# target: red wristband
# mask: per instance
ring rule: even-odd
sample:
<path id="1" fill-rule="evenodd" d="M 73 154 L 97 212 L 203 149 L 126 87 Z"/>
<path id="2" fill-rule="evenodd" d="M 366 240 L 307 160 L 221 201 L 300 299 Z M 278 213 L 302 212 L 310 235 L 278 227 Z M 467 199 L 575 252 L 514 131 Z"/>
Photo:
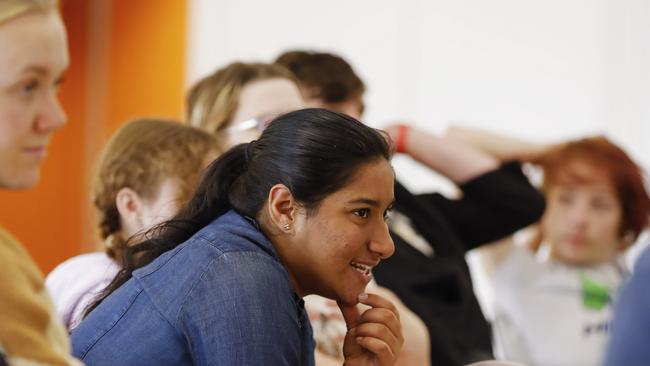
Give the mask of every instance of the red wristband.
<path id="1" fill-rule="evenodd" d="M 407 144 L 407 134 L 410 127 L 407 125 L 403 124 L 399 124 L 398 126 L 397 124 L 397 133 L 395 141 L 395 146 L 396 152 L 400 153 L 404 153 L 406 152 Z"/>

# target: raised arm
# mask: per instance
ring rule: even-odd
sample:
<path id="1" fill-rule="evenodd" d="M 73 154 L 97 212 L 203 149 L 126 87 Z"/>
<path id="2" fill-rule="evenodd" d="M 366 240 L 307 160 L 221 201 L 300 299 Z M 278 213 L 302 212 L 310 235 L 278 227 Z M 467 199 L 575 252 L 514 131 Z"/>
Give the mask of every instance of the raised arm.
<path id="1" fill-rule="evenodd" d="M 558 145 L 551 143 L 544 143 L 523 139 L 508 135 L 482 129 L 469 127 L 455 124 L 448 128 L 445 136 L 451 140 L 469 145 L 501 161 L 507 161 L 516 160 L 524 162 L 533 161 L 543 154 Z"/>
<path id="2" fill-rule="evenodd" d="M 437 136 L 406 125 L 394 125 L 385 129 L 392 139 L 397 151 L 408 154 L 437 172 L 447 177 L 459 186 L 463 194 L 460 199 L 450 199 L 437 193 L 418 195 L 419 203 L 433 207 L 444 216 L 462 239 L 467 251 L 478 246 L 504 237 L 538 220 L 544 210 L 544 199 L 523 174 L 517 162 L 506 162 L 451 135 Z"/>
<path id="3" fill-rule="evenodd" d="M 385 129 L 395 144 L 397 151 L 408 155 L 440 174 L 445 176 L 457 184 L 461 184 L 498 167 L 499 162 L 496 158 L 457 139 L 453 139 L 447 136 L 438 136 L 408 125 L 392 125 Z"/>

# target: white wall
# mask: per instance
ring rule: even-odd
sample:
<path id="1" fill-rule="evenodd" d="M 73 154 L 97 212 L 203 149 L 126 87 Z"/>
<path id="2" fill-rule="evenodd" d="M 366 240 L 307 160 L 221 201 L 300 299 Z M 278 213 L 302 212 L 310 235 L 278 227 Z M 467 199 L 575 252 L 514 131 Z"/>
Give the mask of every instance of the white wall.
<path id="1" fill-rule="evenodd" d="M 374 0 L 191 0 L 187 85 L 218 67 L 238 59 L 270 61 L 287 48 L 306 48 L 335 52 L 348 59 L 368 85 L 366 122 L 378 127 L 397 119 L 414 123 L 433 132 L 442 132 L 451 121 L 462 121 L 467 124 L 541 141 L 579 136 L 588 133 L 605 133 L 629 152 L 648 170 L 650 166 L 650 1 L 644 0 Z M 444 181 L 408 159 L 398 157 L 394 163 L 401 181 L 417 192 L 435 189 L 451 191 Z M 469 256 L 478 297 L 489 307 L 491 292 L 477 257 Z"/>
<path id="2" fill-rule="evenodd" d="M 394 119 L 405 120 L 439 133 L 452 121 L 463 121 L 472 125 L 540 140 L 577 136 L 586 133 L 604 132 L 622 145 L 646 166 L 650 166 L 650 117 L 650 2 L 643 0 L 427 0 L 332 0 L 326 1 L 304 0 L 192 0 L 190 4 L 190 23 L 187 84 L 227 63 L 238 59 L 269 61 L 288 48 L 306 48 L 336 52 L 348 59 L 368 84 L 366 121 L 379 127 Z M 396 161 L 397 173 L 410 187 L 418 191 L 434 188 L 439 181 L 406 159 Z"/>

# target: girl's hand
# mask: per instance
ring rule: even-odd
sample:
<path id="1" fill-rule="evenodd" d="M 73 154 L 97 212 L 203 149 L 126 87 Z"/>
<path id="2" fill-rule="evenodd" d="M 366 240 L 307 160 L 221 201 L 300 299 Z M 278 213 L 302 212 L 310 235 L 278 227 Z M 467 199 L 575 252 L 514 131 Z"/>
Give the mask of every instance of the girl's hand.
<path id="1" fill-rule="evenodd" d="M 385 366 L 394 364 L 401 350 L 404 341 L 398 312 L 393 304 L 379 295 L 369 294 L 360 294 L 359 302 L 371 307 L 367 310 L 360 312 L 356 305 L 338 304 L 345 320 L 348 330 L 345 339 L 343 349 L 346 366 L 368 365 Z"/>

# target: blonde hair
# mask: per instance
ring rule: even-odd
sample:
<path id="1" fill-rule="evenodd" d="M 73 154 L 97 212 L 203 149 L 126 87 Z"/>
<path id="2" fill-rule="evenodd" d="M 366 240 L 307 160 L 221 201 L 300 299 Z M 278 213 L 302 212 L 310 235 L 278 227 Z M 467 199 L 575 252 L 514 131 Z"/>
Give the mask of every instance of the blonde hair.
<path id="1" fill-rule="evenodd" d="M 98 171 L 95 177 L 92 199 L 94 205 L 98 212 L 98 224 L 101 237 L 107 240 L 106 253 L 113 258 L 120 259 L 125 245 L 125 239 L 115 235 L 121 230 L 120 217 L 115 201 L 118 192 L 125 187 L 133 189 L 136 193 L 144 198 L 153 198 L 166 178 L 172 178 L 179 186 L 178 199 L 181 206 L 189 199 L 197 184 L 208 154 L 212 151 L 216 153 L 220 152 L 215 137 L 203 131 L 172 121 L 153 119 L 138 119 L 125 124 L 110 138 L 102 153 Z"/>
<path id="2" fill-rule="evenodd" d="M 218 70 L 197 82 L 188 92 L 187 103 L 187 120 L 190 125 L 211 133 L 215 133 L 226 127 L 230 122 L 238 107 L 240 94 L 243 88 L 251 82 L 275 78 L 284 78 L 296 82 L 295 78 L 289 70 L 279 65 L 260 63 L 248 63 L 236 62 Z"/>
<path id="3" fill-rule="evenodd" d="M 0 0 L 0 24 L 15 18 L 25 13 L 33 11 L 41 11 L 45 12 L 54 10 L 58 10 L 59 3 L 58 0 Z"/>

